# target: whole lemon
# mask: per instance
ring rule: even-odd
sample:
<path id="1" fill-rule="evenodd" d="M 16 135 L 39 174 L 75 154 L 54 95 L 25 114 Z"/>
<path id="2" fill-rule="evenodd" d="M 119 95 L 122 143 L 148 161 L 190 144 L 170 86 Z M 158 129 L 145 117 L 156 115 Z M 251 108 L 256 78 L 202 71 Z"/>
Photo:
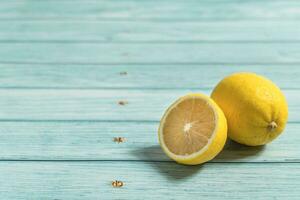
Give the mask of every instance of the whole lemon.
<path id="1" fill-rule="evenodd" d="M 218 104 L 223 111 L 227 119 L 228 127 L 228 136 L 233 140 L 240 143 L 251 146 L 263 145 L 275 139 L 279 135 L 281 134 L 285 127 L 288 115 L 288 108 L 286 100 L 280 89 L 271 81 L 254 73 L 242 72 L 240 73 L 236 73 L 229 76 L 220 81 L 211 94 L 212 99 Z"/>

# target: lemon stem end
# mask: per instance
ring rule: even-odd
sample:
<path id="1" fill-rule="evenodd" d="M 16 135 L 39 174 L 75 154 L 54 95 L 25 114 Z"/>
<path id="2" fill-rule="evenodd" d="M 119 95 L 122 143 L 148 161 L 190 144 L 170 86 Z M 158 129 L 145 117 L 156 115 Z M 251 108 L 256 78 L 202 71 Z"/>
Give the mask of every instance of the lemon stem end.
<path id="1" fill-rule="evenodd" d="M 270 124 L 269 122 L 268 129 L 271 131 L 275 130 L 278 126 L 276 122 L 272 121 Z"/>

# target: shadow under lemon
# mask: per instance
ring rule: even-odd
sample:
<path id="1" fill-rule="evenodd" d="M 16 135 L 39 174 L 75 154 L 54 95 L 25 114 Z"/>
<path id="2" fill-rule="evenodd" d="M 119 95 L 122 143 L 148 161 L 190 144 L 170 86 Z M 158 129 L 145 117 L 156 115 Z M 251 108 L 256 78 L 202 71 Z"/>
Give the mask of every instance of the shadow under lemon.
<path id="1" fill-rule="evenodd" d="M 188 166 L 179 164 L 174 161 L 175 162 L 170 162 L 170 160 L 164 153 L 159 145 L 153 145 L 155 146 L 144 147 L 133 151 L 133 154 L 138 157 L 142 160 L 146 161 L 150 161 L 149 164 L 150 165 L 161 174 L 167 178 L 169 180 L 174 181 L 178 181 L 189 177 L 201 170 L 202 166 L 203 165 L 192 166 Z"/>
<path id="2" fill-rule="evenodd" d="M 178 181 L 187 178 L 200 171 L 205 167 L 205 163 L 200 165 L 190 166 L 179 164 L 175 162 L 169 162 L 170 160 L 164 153 L 159 145 L 150 146 L 141 148 L 133 151 L 133 154 L 142 160 L 149 161 L 148 163 L 161 174 L 170 180 Z M 265 145 L 263 146 L 252 147 L 243 145 L 235 142 L 229 139 L 227 139 L 225 146 L 218 156 L 214 158 L 211 162 L 223 163 L 236 162 L 242 162 L 244 158 L 255 157 L 263 152 L 265 148 Z"/>
<path id="3" fill-rule="evenodd" d="M 238 143 L 228 138 L 225 145 L 223 149 L 211 162 L 242 162 L 244 158 L 247 158 L 248 161 L 250 157 L 256 157 L 264 151 L 266 145 L 258 146 L 248 146 L 241 144 Z"/>

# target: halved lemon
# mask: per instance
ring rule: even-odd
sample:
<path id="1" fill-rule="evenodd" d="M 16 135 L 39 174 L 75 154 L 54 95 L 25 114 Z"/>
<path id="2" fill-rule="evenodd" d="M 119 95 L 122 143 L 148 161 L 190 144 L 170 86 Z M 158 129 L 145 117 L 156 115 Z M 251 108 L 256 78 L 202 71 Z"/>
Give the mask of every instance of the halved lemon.
<path id="1" fill-rule="evenodd" d="M 169 157 L 179 163 L 190 165 L 200 164 L 208 161 L 214 158 L 223 148 L 227 137 L 227 124 L 226 119 L 222 111 L 216 103 L 210 98 L 202 94 L 190 94 L 180 98 L 168 108 L 161 120 L 159 130 L 159 141 L 162 148 Z"/>

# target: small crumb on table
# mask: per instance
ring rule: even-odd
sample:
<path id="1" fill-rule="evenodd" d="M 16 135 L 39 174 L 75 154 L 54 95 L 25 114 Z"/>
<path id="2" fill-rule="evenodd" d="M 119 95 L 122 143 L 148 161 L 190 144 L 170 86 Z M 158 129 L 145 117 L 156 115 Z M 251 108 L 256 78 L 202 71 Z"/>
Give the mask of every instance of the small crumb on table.
<path id="1" fill-rule="evenodd" d="M 125 142 L 126 139 L 123 137 L 114 137 L 114 142 L 120 143 Z"/>
<path id="2" fill-rule="evenodd" d="M 119 101 L 118 104 L 120 105 L 124 105 L 128 104 L 128 101 Z"/>
<path id="3" fill-rule="evenodd" d="M 123 185 L 124 185 L 122 181 L 120 181 L 116 180 L 112 182 L 112 186 L 116 188 L 123 187 Z"/>
<path id="4" fill-rule="evenodd" d="M 127 75 L 127 72 L 125 71 L 118 73 L 121 75 Z"/>

